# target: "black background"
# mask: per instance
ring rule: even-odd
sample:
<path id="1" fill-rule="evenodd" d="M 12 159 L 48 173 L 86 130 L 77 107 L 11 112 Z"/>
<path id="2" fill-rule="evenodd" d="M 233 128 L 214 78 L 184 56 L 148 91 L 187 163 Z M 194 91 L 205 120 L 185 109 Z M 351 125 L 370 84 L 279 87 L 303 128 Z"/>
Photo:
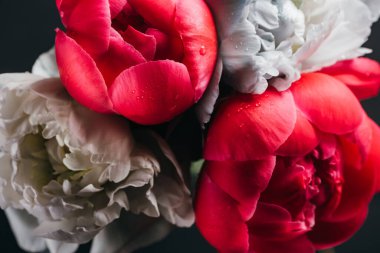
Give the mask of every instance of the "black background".
<path id="1" fill-rule="evenodd" d="M 30 71 L 32 65 L 38 56 L 52 47 L 54 40 L 55 33 L 54 29 L 61 26 L 54 0 L 0 0 L 0 73 L 9 72 L 21 72 Z M 357 234 L 350 240 L 336 249 L 337 253 L 380 253 L 380 196 L 376 196 L 371 205 L 369 215 L 367 221 Z M 175 253 L 179 252 L 188 253 L 206 253 L 215 252 L 202 238 L 194 227 L 190 229 L 175 229 L 166 239 L 147 248 L 138 251 L 138 253 L 151 253 L 155 252 L 166 253 Z M 10 229 L 4 213 L 0 210 L 0 252 L 7 252 L 14 253 L 23 252 L 18 247 Z M 373 49 L 374 53 L 368 56 L 379 61 L 380 61 L 380 24 L 379 22 L 374 25 L 372 34 L 366 46 Z M 375 98 L 364 102 L 363 104 L 369 115 L 380 124 L 380 98 Z M 89 244 L 80 247 L 80 252 L 88 252 Z"/>

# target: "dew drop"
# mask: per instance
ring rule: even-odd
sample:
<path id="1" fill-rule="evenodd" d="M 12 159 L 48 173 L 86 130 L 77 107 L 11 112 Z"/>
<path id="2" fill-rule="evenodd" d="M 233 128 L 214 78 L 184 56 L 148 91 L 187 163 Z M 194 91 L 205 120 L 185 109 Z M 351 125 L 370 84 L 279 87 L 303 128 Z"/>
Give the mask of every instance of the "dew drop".
<path id="1" fill-rule="evenodd" d="M 259 102 L 255 104 L 256 107 L 260 107 L 261 105 L 261 103 Z"/>
<path id="2" fill-rule="evenodd" d="M 199 51 L 200 55 L 202 55 L 202 56 L 206 54 L 206 50 L 205 46 L 201 46 L 200 50 Z"/>

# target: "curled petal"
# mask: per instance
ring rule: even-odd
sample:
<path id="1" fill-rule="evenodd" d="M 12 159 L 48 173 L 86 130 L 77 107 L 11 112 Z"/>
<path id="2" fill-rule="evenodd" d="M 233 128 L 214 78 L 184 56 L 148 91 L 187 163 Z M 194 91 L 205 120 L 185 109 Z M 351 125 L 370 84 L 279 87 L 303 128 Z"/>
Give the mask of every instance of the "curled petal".
<path id="1" fill-rule="evenodd" d="M 183 55 L 182 63 L 186 65 L 195 91 L 195 101 L 199 100 L 206 89 L 212 75 L 216 61 L 217 55 L 217 35 L 212 15 L 208 7 L 204 1 L 195 0 L 197 1 L 176 1 L 175 26 L 183 43 L 184 57 Z"/>
<path id="2" fill-rule="evenodd" d="M 68 35 L 72 38 L 86 51 L 92 56 L 100 54 L 107 50 L 109 43 L 111 23 L 109 0 L 100 0 L 95 2 L 91 0 L 83 0 L 79 1 L 67 0 L 57 0 L 57 6 L 60 12 L 62 20 L 68 32 Z"/>
<path id="3" fill-rule="evenodd" d="M 362 120 L 364 115 L 364 112 L 359 102 L 352 92 L 341 82 L 327 75 L 318 73 L 311 73 L 309 74 L 304 74 L 301 79 L 292 85 L 291 90 L 298 108 L 302 111 L 309 121 L 315 125 L 318 129 L 328 133 L 339 134 L 345 134 L 353 131 L 358 127 Z"/>
<path id="4" fill-rule="evenodd" d="M 237 202 L 219 188 L 210 178 L 206 170 L 201 177 L 195 202 L 196 224 L 202 234 L 209 242 L 212 245 L 218 249 L 227 252 L 247 252 L 249 247 L 248 240 L 249 239 L 247 227 L 239 212 Z"/>
<path id="5" fill-rule="evenodd" d="M 98 112 L 112 112 L 112 104 L 109 98 L 106 84 L 94 61 L 92 59 L 76 42 L 61 31 L 58 31 L 56 37 L 56 55 L 61 79 L 67 90 L 78 102 L 91 109 Z"/>
<path id="6" fill-rule="evenodd" d="M 193 104 L 194 100 L 194 91 L 192 87 L 187 69 L 183 64 L 168 60 L 149 62 L 137 65 L 126 70 L 117 77 L 110 89 L 110 95 L 116 111 L 129 119 L 141 124 L 158 124 L 169 120 L 181 113 Z"/>
<path id="7" fill-rule="evenodd" d="M 238 202 L 239 206 L 239 209 L 244 220 L 247 220 L 251 218 L 254 212 L 261 193 L 265 190 L 272 175 L 275 164 L 275 157 L 270 157 L 264 160 L 238 162 L 234 161 L 208 161 L 206 164 L 205 169 L 211 180 L 216 184 L 226 193 Z"/>
<path id="8" fill-rule="evenodd" d="M 296 109 L 292 95 L 289 91 L 279 92 L 269 90 L 262 95 L 242 94 L 236 95 L 225 102 L 220 108 L 210 127 L 206 141 L 204 155 L 207 160 L 251 160 L 260 159 L 271 155 L 286 141 L 293 131 L 296 121 Z"/>
<path id="9" fill-rule="evenodd" d="M 147 62 L 143 55 L 130 44 L 126 43 L 120 35 L 113 31 L 113 35 L 110 40 L 110 44 L 107 53 L 100 56 L 95 59 L 96 65 L 101 73 L 105 81 L 107 86 L 110 86 L 118 75 L 126 69 L 132 66 L 142 63 Z"/>
<path id="10" fill-rule="evenodd" d="M 292 133 L 286 141 L 276 152 L 278 155 L 289 156 L 303 156 L 309 153 L 317 146 L 319 142 L 318 138 L 317 131 L 309 121 L 304 117 L 300 111 L 297 111 L 297 119 L 296 124 Z"/>
<path id="11" fill-rule="evenodd" d="M 322 69 L 321 72 L 329 75 L 339 80 L 348 86 L 352 92 L 356 95 L 358 99 L 365 99 L 376 96 L 380 89 L 380 64 L 377 62 L 368 58 L 355 58 L 357 59 L 348 60 L 339 62 L 332 66 Z"/>
<path id="12" fill-rule="evenodd" d="M 347 220 L 334 222 L 335 221 L 328 222 L 321 220 L 318 221 L 311 232 L 308 233 L 308 236 L 317 250 L 322 249 L 326 249 L 334 247 L 342 243 L 352 237 L 357 230 L 361 227 L 364 222 L 367 215 L 367 208 L 358 213 L 352 218 Z"/>

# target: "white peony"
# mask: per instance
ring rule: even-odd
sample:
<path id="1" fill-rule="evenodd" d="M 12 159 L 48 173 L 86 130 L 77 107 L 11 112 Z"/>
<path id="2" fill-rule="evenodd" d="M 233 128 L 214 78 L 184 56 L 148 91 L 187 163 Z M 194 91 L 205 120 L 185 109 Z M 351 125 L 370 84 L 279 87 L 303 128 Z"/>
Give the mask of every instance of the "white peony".
<path id="1" fill-rule="evenodd" d="M 194 219 L 192 210 L 190 193 L 184 183 L 182 173 L 171 151 L 161 138 L 148 131 L 137 131 L 132 134 L 128 121 L 118 116 L 97 114 L 83 107 L 72 100 L 65 91 L 58 78 L 47 79 L 35 74 L 0 74 L 0 206 L 5 209 L 12 228 L 21 247 L 30 251 L 41 251 L 47 246 L 51 252 L 74 252 L 80 243 L 84 243 L 95 237 L 92 252 L 118 252 L 121 248 L 125 252 L 129 252 L 146 243 L 164 236 L 169 223 L 181 226 L 190 226 Z M 153 224 L 146 229 L 146 239 L 134 238 L 134 234 L 141 236 L 137 222 Z M 165 218 L 152 220 L 140 215 L 131 220 L 136 224 L 130 226 L 130 213 Z"/>
<path id="2" fill-rule="evenodd" d="M 372 23 L 376 21 L 380 14 L 380 1 L 376 0 L 207 0 L 214 14 L 220 39 L 220 52 L 223 62 L 223 67 L 229 82 L 235 90 L 245 93 L 251 93 L 262 94 L 271 85 L 280 91 L 285 90 L 300 77 L 300 72 L 313 71 L 333 64 L 337 61 L 356 57 L 369 52 L 369 50 L 360 48 L 369 36 Z"/>

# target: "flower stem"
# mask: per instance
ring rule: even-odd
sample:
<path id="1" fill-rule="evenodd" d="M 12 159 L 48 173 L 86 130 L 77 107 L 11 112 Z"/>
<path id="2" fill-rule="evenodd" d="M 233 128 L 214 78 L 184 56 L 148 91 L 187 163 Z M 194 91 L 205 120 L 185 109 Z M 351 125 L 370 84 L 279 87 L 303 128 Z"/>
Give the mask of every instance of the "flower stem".
<path id="1" fill-rule="evenodd" d="M 331 249 L 328 249 L 319 251 L 319 253 L 335 253 L 335 251 L 332 247 Z"/>

